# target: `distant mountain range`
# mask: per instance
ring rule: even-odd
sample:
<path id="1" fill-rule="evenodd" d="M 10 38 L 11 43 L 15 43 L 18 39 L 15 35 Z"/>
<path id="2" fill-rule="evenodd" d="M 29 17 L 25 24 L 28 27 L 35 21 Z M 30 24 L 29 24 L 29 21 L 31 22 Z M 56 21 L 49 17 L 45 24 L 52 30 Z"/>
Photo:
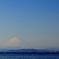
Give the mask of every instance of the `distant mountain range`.
<path id="1" fill-rule="evenodd" d="M 42 49 L 20 49 L 16 50 L 10 50 L 7 52 L 48 52 L 48 50 Z"/>
<path id="2" fill-rule="evenodd" d="M 15 49 L 17 50 L 11 49 L 12 50 L 6 49 L 0 49 L 0 52 L 48 52 L 55 51 L 59 51 L 59 49 L 55 48 L 48 48 L 46 49 Z"/>

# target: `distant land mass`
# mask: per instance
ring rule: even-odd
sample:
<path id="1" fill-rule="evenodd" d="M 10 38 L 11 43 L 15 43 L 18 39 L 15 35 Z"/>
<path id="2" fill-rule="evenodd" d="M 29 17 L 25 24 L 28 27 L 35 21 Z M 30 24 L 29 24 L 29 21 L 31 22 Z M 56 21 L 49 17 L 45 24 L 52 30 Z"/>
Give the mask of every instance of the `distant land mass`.
<path id="1" fill-rule="evenodd" d="M 59 54 L 59 51 L 52 51 L 44 49 L 19 49 L 15 50 L 10 50 L 0 51 L 0 54 Z"/>
<path id="2" fill-rule="evenodd" d="M 48 52 L 50 50 L 40 49 L 20 49 L 16 50 L 10 50 L 7 52 Z"/>
<path id="3" fill-rule="evenodd" d="M 55 48 L 48 48 L 46 49 L 0 49 L 0 52 L 48 52 L 59 51 L 59 49 Z"/>

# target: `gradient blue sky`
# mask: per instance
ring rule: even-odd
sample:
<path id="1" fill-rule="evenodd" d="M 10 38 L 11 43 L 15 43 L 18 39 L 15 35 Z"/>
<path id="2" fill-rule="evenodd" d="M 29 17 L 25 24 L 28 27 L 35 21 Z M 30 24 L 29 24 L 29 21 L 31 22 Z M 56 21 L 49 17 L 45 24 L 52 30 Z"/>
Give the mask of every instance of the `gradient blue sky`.
<path id="1" fill-rule="evenodd" d="M 30 48 L 40 48 L 44 47 L 42 48 L 50 47 L 59 46 L 59 0 L 0 0 L 0 44 L 3 43 L 4 43 L 13 38 L 16 37 L 20 39 L 25 42 L 27 42 L 26 45 Z"/>

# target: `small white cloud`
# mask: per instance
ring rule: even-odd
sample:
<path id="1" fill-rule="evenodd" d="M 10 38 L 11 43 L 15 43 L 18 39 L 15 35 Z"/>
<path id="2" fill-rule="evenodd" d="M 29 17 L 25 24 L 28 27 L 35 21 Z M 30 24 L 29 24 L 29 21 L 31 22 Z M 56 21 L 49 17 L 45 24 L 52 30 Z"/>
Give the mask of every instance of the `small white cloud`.
<path id="1" fill-rule="evenodd" d="M 2 46 L 7 47 L 23 47 L 25 45 L 21 43 L 23 42 L 22 41 L 15 37 L 16 38 L 14 38 L 10 40 L 5 43 L 2 44 Z"/>

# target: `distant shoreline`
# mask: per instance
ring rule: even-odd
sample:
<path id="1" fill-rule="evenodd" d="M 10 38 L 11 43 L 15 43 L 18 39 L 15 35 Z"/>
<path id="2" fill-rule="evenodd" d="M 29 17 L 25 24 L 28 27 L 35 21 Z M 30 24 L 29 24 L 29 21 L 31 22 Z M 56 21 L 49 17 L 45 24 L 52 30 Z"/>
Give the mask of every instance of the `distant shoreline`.
<path id="1" fill-rule="evenodd" d="M 0 52 L 0 54 L 59 54 L 59 52 Z"/>

